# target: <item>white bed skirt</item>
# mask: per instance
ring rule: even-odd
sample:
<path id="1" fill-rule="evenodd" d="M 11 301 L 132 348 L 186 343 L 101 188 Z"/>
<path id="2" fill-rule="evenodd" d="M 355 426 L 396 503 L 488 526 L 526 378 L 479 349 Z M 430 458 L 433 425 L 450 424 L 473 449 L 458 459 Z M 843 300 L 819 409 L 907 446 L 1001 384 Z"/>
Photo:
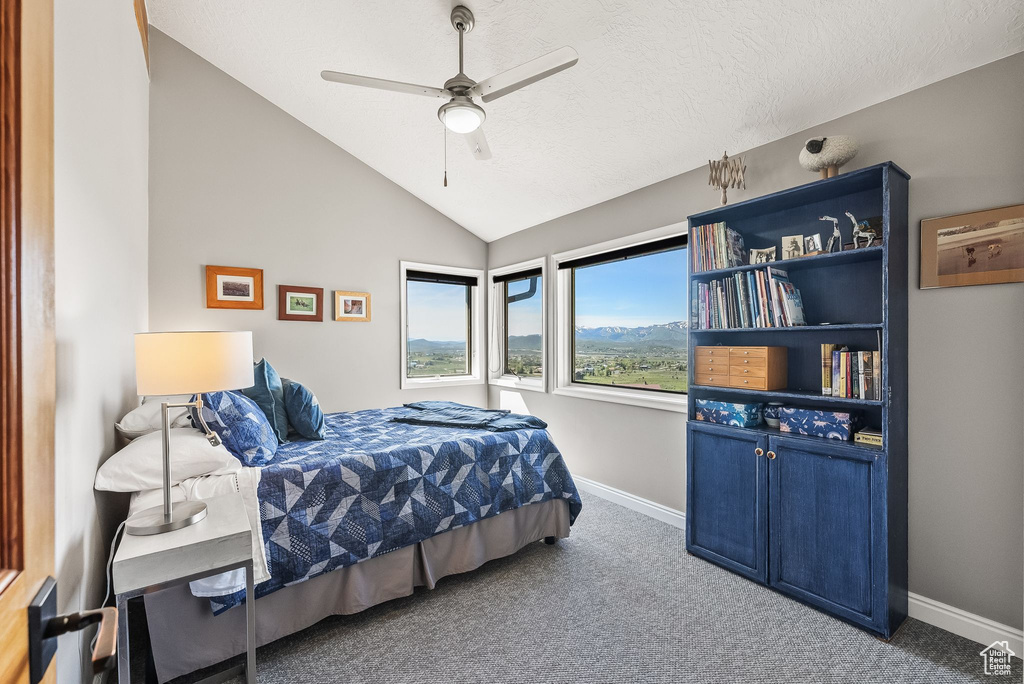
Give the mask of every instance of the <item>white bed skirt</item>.
<path id="1" fill-rule="evenodd" d="M 417 586 L 432 588 L 444 577 L 476 569 L 488 561 L 505 556 L 546 537 L 569 537 L 569 506 L 564 500 L 551 500 L 508 511 L 476 523 L 431 537 L 424 541 L 274 592 L 256 601 L 256 633 L 259 646 L 304 629 L 329 616 L 356 613 L 383 602 L 412 594 Z M 245 651 L 245 612 L 243 604 L 214 617 L 208 600 L 193 596 L 186 584 L 145 596 L 148 626 L 157 676 L 161 684 L 179 676 L 215 664 Z"/>

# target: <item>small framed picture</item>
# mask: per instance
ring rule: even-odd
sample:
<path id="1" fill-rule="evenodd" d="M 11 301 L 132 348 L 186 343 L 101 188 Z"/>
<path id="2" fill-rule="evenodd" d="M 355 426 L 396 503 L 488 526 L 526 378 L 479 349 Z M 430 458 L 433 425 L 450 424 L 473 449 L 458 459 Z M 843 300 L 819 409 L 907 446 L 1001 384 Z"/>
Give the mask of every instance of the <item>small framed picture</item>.
<path id="1" fill-rule="evenodd" d="M 264 308 L 263 285 L 263 273 L 262 269 L 206 265 L 206 308 L 261 310 Z"/>
<path id="2" fill-rule="evenodd" d="M 772 262 L 776 261 L 777 255 L 777 248 L 773 245 L 772 247 L 759 249 L 757 248 L 751 248 L 749 251 L 750 264 L 759 264 Z"/>
<path id="3" fill-rule="evenodd" d="M 812 234 L 804 237 L 804 256 L 821 253 L 823 248 L 822 245 L 822 239 L 820 234 Z"/>
<path id="4" fill-rule="evenodd" d="M 369 322 L 371 318 L 371 297 L 369 292 L 335 291 L 335 321 L 362 322 Z"/>
<path id="5" fill-rule="evenodd" d="M 921 221 L 921 238 L 920 285 L 921 289 L 943 287 L 1024 282 L 1024 204 Z"/>
<path id="6" fill-rule="evenodd" d="M 782 239 L 782 251 L 783 259 L 792 259 L 804 256 L 804 235 L 796 235 L 794 236 L 784 236 Z"/>
<path id="7" fill-rule="evenodd" d="M 323 299 L 324 289 L 296 286 L 278 285 L 278 320 L 301 321 L 312 321 L 321 322 L 323 318 Z"/>

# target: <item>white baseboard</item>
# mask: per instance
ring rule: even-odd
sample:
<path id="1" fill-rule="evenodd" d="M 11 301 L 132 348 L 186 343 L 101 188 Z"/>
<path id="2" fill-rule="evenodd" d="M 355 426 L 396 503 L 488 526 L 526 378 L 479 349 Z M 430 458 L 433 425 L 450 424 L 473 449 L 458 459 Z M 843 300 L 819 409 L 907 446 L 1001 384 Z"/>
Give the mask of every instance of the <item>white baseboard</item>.
<path id="1" fill-rule="evenodd" d="M 592 480 L 574 475 L 573 478 L 579 489 L 595 495 L 632 510 L 636 511 L 680 529 L 685 529 L 685 517 L 683 512 L 662 505 Z"/>
<path id="2" fill-rule="evenodd" d="M 1005 639 L 1018 657 L 1024 656 L 1024 631 L 1010 627 L 912 592 L 908 592 L 909 616 L 985 646 Z M 580 489 L 681 529 L 685 529 L 685 516 L 682 512 L 586 478 L 574 476 L 574 480 Z"/>
<path id="3" fill-rule="evenodd" d="M 1011 627 L 932 599 L 908 591 L 909 616 L 986 646 L 998 641 L 1008 641 L 1010 649 L 1014 651 L 1018 657 L 1024 657 L 1024 631 Z"/>

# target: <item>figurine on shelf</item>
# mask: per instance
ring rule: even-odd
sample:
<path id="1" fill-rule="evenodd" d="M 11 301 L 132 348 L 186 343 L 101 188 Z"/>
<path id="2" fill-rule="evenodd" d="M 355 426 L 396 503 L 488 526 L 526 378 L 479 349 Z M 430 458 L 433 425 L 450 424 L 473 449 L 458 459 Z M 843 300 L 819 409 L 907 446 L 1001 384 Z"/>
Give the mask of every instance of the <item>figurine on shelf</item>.
<path id="1" fill-rule="evenodd" d="M 833 232 L 826 245 L 825 252 L 830 253 L 834 251 L 842 251 L 842 236 L 838 225 L 839 219 L 825 215 L 818 218 L 821 221 L 831 221 L 834 227 Z"/>
<path id="2" fill-rule="evenodd" d="M 852 236 L 853 250 L 860 247 L 859 241 L 860 237 L 865 239 L 865 243 L 862 247 L 870 247 L 878 236 L 875 228 L 871 225 L 870 220 L 866 220 L 858 222 L 852 213 L 847 210 L 846 215 L 851 221 L 853 225 L 853 232 Z"/>
<path id="3" fill-rule="evenodd" d="M 807 140 L 799 155 L 799 164 L 808 171 L 820 172 L 822 179 L 838 176 L 839 168 L 854 158 L 858 151 L 858 144 L 851 136 L 841 136 L 818 137 Z"/>

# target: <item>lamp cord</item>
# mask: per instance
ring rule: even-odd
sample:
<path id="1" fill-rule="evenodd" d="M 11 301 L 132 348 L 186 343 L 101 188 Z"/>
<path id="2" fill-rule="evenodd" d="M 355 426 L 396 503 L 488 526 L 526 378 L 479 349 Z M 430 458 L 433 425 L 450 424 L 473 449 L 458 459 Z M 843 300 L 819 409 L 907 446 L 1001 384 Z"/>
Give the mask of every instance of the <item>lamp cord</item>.
<path id="1" fill-rule="evenodd" d="M 122 521 L 119 525 L 115 533 L 111 542 L 106 569 L 105 577 L 106 585 L 104 597 L 99 607 L 105 607 L 110 596 L 111 586 L 111 569 L 115 548 L 119 535 L 125 527 L 126 521 Z M 95 644 L 99 634 L 99 629 L 90 641 L 90 652 L 95 648 Z"/>

